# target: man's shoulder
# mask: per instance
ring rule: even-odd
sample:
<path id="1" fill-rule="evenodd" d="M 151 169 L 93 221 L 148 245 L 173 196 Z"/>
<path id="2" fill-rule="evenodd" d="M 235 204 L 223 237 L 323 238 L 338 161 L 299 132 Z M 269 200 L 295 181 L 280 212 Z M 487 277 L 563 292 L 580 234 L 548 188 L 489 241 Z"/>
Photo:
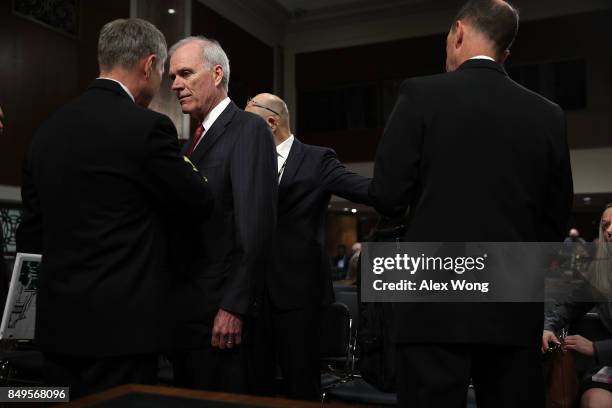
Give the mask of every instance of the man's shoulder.
<path id="1" fill-rule="evenodd" d="M 333 148 L 308 144 L 307 144 L 295 139 L 294 141 L 294 145 L 299 145 L 304 155 L 318 160 L 323 160 L 327 158 L 337 158 L 337 155 Z"/>
<path id="2" fill-rule="evenodd" d="M 241 109 L 237 108 L 234 116 L 233 121 L 240 124 L 245 124 L 250 126 L 259 127 L 267 127 L 267 126 L 263 118 L 253 113 L 245 111 Z"/>
<path id="3" fill-rule="evenodd" d="M 404 92 L 408 91 L 412 89 L 418 89 L 424 87 L 428 87 L 447 84 L 449 82 L 456 80 L 455 76 L 450 73 L 440 73 L 431 75 L 421 76 L 407 78 L 402 81 L 399 88 L 400 92 Z"/>
<path id="4" fill-rule="evenodd" d="M 121 97 L 117 98 L 88 90 L 82 94 L 59 108 L 46 119 L 36 132 L 37 139 L 42 138 L 47 134 L 57 134 L 57 128 L 69 133 L 84 129 L 90 132 L 111 132 L 115 129 L 129 130 L 132 134 L 137 133 L 147 133 L 159 126 L 164 127 L 173 126 L 171 119 L 163 114 L 137 105 L 129 99 Z"/>
<path id="5" fill-rule="evenodd" d="M 563 116 L 563 110 L 558 104 L 535 92 L 516 82 L 511 80 L 517 91 L 522 94 L 524 98 L 532 104 L 537 106 L 541 111 L 546 112 L 552 115 L 559 116 Z"/>
<path id="6" fill-rule="evenodd" d="M 260 116 L 237 108 L 226 130 L 235 135 L 233 136 L 243 141 L 246 138 L 259 140 L 260 141 L 264 139 L 273 144 L 272 132 L 266 122 Z"/>

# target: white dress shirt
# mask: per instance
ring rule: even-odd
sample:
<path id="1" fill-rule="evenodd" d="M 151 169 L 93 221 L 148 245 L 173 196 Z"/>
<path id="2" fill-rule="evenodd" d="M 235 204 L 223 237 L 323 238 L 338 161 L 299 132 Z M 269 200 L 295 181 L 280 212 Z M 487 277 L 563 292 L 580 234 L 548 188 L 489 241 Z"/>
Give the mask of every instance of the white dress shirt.
<path id="1" fill-rule="evenodd" d="M 277 153 L 278 175 L 278 180 L 280 184 L 280 182 L 282 175 L 286 166 L 286 161 L 292 146 L 294 139 L 294 135 L 292 134 L 284 141 L 276 146 Z"/>
<path id="2" fill-rule="evenodd" d="M 489 60 L 495 62 L 496 62 L 495 59 L 489 56 L 485 55 L 479 55 L 469 58 L 470 60 L 475 59 L 484 59 Z"/>
<path id="3" fill-rule="evenodd" d="M 112 78 L 104 77 L 99 77 L 96 79 L 102 79 L 106 80 L 113 81 L 119 84 L 132 100 L 134 103 L 135 101 L 134 97 L 130 91 L 124 84 L 119 81 Z"/>
<path id="4" fill-rule="evenodd" d="M 206 116 L 203 121 L 201 125 L 203 126 L 204 130 L 202 137 L 201 136 L 197 143 L 193 148 L 194 152 L 199 144 L 204 138 L 209 129 L 211 128 L 214 123 L 221 114 L 227 107 L 231 101 L 229 97 L 226 97 L 213 108 Z"/>

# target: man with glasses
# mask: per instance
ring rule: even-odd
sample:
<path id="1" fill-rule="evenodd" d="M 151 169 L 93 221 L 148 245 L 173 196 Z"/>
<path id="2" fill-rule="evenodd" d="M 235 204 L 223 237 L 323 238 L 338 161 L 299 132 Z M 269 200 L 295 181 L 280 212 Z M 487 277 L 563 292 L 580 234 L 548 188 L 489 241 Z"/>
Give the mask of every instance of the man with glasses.
<path id="1" fill-rule="evenodd" d="M 281 367 L 284 393 L 287 397 L 314 400 L 320 398 L 319 346 L 319 309 L 322 302 L 331 300 L 333 296 L 329 263 L 324 244 L 326 212 L 332 193 L 353 202 L 369 204 L 368 190 L 370 179 L 354 174 L 339 162 L 334 151 L 328 148 L 303 144 L 291 133 L 289 112 L 284 101 L 274 94 L 262 93 L 248 100 L 245 110 L 261 116 L 272 130 L 276 144 L 279 184 L 277 238 L 274 268 L 269 269 L 265 277 L 267 300 L 264 306 L 268 337 L 265 342 L 270 352 L 262 355 L 272 376 L 276 360 Z"/>

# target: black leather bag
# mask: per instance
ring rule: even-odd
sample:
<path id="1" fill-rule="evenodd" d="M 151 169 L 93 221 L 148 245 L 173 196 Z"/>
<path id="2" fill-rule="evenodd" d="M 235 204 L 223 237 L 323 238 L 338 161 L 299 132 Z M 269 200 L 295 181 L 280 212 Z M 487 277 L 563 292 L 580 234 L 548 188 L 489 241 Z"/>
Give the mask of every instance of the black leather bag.
<path id="1" fill-rule="evenodd" d="M 576 406 L 579 392 L 579 385 L 578 378 L 576 374 L 574 356 L 572 352 L 563 350 L 560 346 L 556 346 L 546 353 L 544 357 L 544 367 L 546 400 L 545 408 L 572 408 Z"/>

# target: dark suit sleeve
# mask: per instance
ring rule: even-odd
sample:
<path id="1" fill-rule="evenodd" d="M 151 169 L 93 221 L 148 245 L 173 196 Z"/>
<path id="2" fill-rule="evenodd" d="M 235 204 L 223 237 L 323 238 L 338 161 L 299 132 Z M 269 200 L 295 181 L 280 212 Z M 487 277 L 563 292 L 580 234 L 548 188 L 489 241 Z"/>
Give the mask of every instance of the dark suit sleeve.
<path id="1" fill-rule="evenodd" d="M 567 326 L 572 322 L 577 320 L 586 314 L 595 304 L 591 302 L 580 302 L 566 301 L 568 302 L 557 303 L 553 309 L 545 314 L 544 325 L 544 329 L 556 332 Z"/>
<path id="2" fill-rule="evenodd" d="M 380 213 L 391 216 L 401 215 L 408 207 L 416 189 L 423 141 L 423 118 L 419 108 L 416 103 L 415 86 L 409 81 L 405 81 L 402 85 L 398 99 L 386 126 L 377 150 L 374 168 L 374 177 L 370 186 L 369 192 L 374 206 Z"/>
<path id="3" fill-rule="evenodd" d="M 607 340 L 595 341 L 593 343 L 595 354 L 595 358 L 596 362 L 600 365 L 608 365 L 612 364 L 612 338 Z"/>
<path id="4" fill-rule="evenodd" d="M 555 166 L 552 170 L 547 198 L 541 218 L 540 241 L 549 242 L 561 242 L 565 236 L 573 203 L 573 184 L 569 152 L 567 141 L 566 123 L 563 111 L 557 107 L 557 117 L 553 124 L 554 128 L 551 141 L 555 162 Z"/>
<path id="5" fill-rule="evenodd" d="M 41 254 L 43 249 L 42 236 L 42 221 L 39 201 L 34 182 L 34 178 L 31 160 L 27 157 L 23 168 L 23 178 L 21 191 L 22 199 L 22 211 L 21 220 L 16 232 L 17 252 Z"/>
<path id="6" fill-rule="evenodd" d="M 227 311 L 244 315 L 249 311 L 250 305 L 256 295 L 255 291 L 263 284 L 264 272 L 270 257 L 276 225 L 277 210 L 277 162 L 272 135 L 264 121 L 253 117 L 245 126 L 246 134 L 239 137 L 232 152 L 230 167 L 234 210 L 234 228 L 236 232 L 236 251 L 233 255 L 231 270 L 221 304 L 221 308 Z"/>
<path id="7" fill-rule="evenodd" d="M 206 179 L 180 154 L 176 131 L 171 121 L 166 117 L 162 117 L 158 121 L 151 132 L 148 139 L 148 150 L 144 166 L 147 177 L 146 183 L 150 192 L 169 209 L 173 210 L 175 221 L 180 223 L 182 218 L 193 223 L 205 219 L 209 214 L 212 208 L 213 198 Z"/>
<path id="8" fill-rule="evenodd" d="M 338 160 L 334 150 L 327 149 L 324 154 L 321 167 L 321 183 L 325 191 L 356 203 L 361 203 L 371 205 L 371 201 L 368 192 L 371 179 L 357 175 L 349 170 Z"/>

